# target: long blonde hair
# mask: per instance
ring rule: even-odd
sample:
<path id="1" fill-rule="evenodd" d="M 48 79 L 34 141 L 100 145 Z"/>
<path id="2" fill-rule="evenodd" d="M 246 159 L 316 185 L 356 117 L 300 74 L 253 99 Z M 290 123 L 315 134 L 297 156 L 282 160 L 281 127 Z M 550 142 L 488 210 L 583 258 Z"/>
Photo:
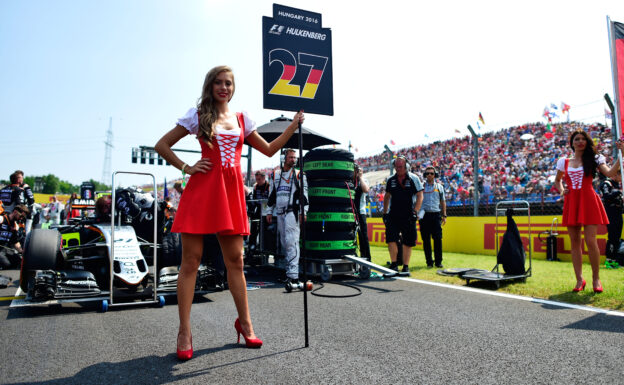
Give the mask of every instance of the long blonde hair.
<path id="1" fill-rule="evenodd" d="M 223 65 L 212 68 L 207 74 L 202 89 L 202 93 L 197 103 L 197 109 L 199 113 L 199 121 L 198 138 L 205 136 L 205 139 L 210 146 L 214 135 L 214 126 L 218 118 L 218 111 L 214 105 L 213 92 L 213 85 L 218 75 L 223 72 L 229 72 L 232 76 L 232 94 L 228 101 L 232 99 L 235 89 L 234 74 L 230 67 Z"/>

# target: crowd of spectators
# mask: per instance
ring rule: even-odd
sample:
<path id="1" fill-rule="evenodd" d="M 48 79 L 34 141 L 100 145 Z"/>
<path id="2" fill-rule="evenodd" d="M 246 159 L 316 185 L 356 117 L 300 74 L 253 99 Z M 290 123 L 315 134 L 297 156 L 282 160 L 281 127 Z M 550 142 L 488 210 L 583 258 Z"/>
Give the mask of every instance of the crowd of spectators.
<path id="1" fill-rule="evenodd" d="M 612 160 L 611 144 L 612 136 L 610 128 L 598 123 L 590 124 L 575 122 L 553 124 L 550 130 L 544 123 L 530 123 L 483 134 L 479 140 L 479 169 L 477 174 L 480 203 L 493 203 L 501 200 L 524 199 L 534 202 L 557 202 L 560 198 L 553 185 L 556 172 L 555 165 L 558 158 L 571 155 L 568 140 L 569 135 L 573 130 L 582 129 L 588 132 L 594 140 L 598 152 L 607 157 L 607 163 L 611 164 Z M 397 154 L 405 155 L 411 162 L 412 171 L 422 177 L 422 171 L 428 166 L 434 166 L 440 174 L 439 180 L 444 185 L 448 204 L 454 206 L 472 203 L 474 199 L 473 192 L 473 180 L 475 176 L 473 165 L 473 143 L 470 135 L 411 147 L 398 150 Z M 392 156 L 385 152 L 373 156 L 356 159 L 357 163 L 363 166 L 365 172 L 388 169 Z M 384 184 L 380 183 L 372 186 L 369 192 L 371 207 L 380 209 L 383 202 Z M 526 139 L 521 138 L 525 133 L 533 136 Z"/>

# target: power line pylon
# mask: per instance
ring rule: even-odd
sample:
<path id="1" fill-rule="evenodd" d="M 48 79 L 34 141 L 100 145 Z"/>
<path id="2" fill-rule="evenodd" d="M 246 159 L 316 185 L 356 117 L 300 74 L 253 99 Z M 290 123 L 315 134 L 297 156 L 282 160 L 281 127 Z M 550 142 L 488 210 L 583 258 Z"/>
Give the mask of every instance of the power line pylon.
<path id="1" fill-rule="evenodd" d="M 109 125 L 106 136 L 105 149 L 105 155 L 103 169 L 102 173 L 101 182 L 106 185 L 111 182 L 111 151 L 113 147 L 113 140 L 112 121 L 112 117 L 109 117 Z"/>

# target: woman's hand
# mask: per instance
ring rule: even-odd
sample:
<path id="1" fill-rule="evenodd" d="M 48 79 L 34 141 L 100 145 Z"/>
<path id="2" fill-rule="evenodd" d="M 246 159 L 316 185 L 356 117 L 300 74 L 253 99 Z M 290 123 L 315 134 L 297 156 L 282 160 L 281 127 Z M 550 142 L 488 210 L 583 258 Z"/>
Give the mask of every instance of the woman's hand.
<path id="1" fill-rule="evenodd" d="M 209 158 L 203 158 L 198 161 L 192 166 L 188 166 L 188 164 L 185 168 L 186 174 L 187 172 L 190 176 L 198 172 L 206 173 L 212 169 L 212 164 Z"/>
<path id="2" fill-rule="evenodd" d="M 304 113 L 303 110 L 299 110 L 294 116 L 291 124 L 291 128 L 294 125 L 293 129 L 294 128 L 298 128 L 298 125 L 303 123 L 305 119 Z"/>
<path id="3" fill-rule="evenodd" d="M 569 193 L 569 189 L 566 187 L 564 187 L 562 193 L 561 191 L 561 196 L 564 196 L 568 194 Z"/>

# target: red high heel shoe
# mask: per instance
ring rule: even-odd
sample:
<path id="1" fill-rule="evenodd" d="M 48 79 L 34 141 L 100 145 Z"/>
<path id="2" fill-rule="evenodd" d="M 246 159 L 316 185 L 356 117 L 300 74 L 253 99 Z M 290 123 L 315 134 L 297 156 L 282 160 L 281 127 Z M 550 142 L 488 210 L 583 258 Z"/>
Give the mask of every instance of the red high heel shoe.
<path id="1" fill-rule="evenodd" d="M 180 360 L 185 361 L 191 359 L 193 355 L 192 339 L 192 335 L 191 337 L 191 348 L 188 350 L 180 350 L 177 346 L 177 358 Z"/>
<path id="2" fill-rule="evenodd" d="M 240 343 L 240 335 L 242 334 L 244 338 L 246 345 L 247 348 L 260 348 L 264 342 L 258 338 L 248 338 L 243 331 L 238 318 L 237 318 L 234 325 L 237 332 L 237 343 Z"/>
<path id="3" fill-rule="evenodd" d="M 583 279 L 582 284 L 580 288 L 576 288 L 576 287 L 571 291 L 575 292 L 579 292 L 584 290 L 586 285 L 586 283 L 585 279 Z"/>
<path id="4" fill-rule="evenodd" d="M 593 289 L 594 293 L 601 293 L 603 292 L 603 288 L 601 284 L 599 287 Z"/>

